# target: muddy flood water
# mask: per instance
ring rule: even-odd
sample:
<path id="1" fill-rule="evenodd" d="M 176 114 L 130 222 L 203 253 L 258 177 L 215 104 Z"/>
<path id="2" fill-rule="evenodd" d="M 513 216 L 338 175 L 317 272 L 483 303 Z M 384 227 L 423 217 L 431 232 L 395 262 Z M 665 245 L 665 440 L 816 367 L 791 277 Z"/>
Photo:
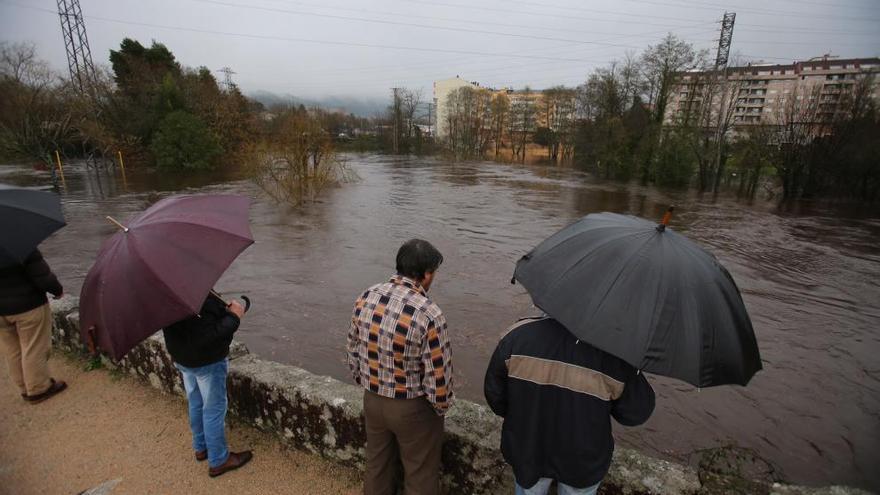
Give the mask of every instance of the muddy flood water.
<path id="1" fill-rule="evenodd" d="M 256 243 L 238 259 L 216 287 L 225 294 L 248 294 L 255 302 L 238 335 L 255 354 L 348 381 L 344 345 L 353 300 L 366 287 L 392 275 L 396 250 L 407 238 L 424 237 L 434 243 L 446 257 L 430 294 L 447 314 L 455 361 L 458 396 L 482 402 L 482 379 L 487 361 L 500 335 L 518 317 L 536 313 L 526 292 L 510 282 L 515 261 L 541 240 L 563 226 L 590 212 L 611 211 L 659 219 L 669 203 L 678 206 L 672 225 L 711 250 L 731 272 L 740 286 L 756 332 L 765 368 L 745 388 L 732 386 L 698 390 L 682 382 L 651 376 L 657 394 L 657 411 L 644 427 L 615 430 L 620 443 L 669 459 L 692 463 L 696 450 L 730 444 L 751 448 L 774 465 L 785 480 L 807 484 L 848 484 L 880 491 L 880 303 L 880 217 L 863 212 L 804 204 L 783 208 L 767 200 L 754 203 L 630 185 L 601 182 L 573 170 L 476 162 L 451 164 L 437 159 L 350 155 L 350 164 L 361 180 L 328 191 L 318 203 L 297 210 L 271 202 L 247 179 L 223 177 L 164 177 L 158 173 L 129 171 L 126 184 L 117 176 L 86 171 L 82 166 L 68 165 L 62 196 L 68 226 L 41 245 L 44 253 L 70 294 L 77 294 L 102 240 L 115 232 L 104 216 L 127 219 L 163 196 L 175 193 L 238 193 L 252 197 L 251 223 Z M 50 185 L 48 174 L 26 166 L 0 165 L 0 182 L 29 186 Z"/>

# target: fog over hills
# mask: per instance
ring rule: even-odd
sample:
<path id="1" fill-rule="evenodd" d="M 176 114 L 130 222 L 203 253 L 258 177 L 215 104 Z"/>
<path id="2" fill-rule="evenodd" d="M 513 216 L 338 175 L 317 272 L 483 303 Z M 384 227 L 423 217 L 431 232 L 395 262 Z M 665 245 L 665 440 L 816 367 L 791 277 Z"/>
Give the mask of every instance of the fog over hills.
<path id="1" fill-rule="evenodd" d="M 247 96 L 269 107 L 280 104 L 292 104 L 297 105 L 302 104 L 307 107 L 316 106 L 328 110 L 349 113 L 362 117 L 372 117 L 385 111 L 389 101 L 377 98 L 363 98 L 343 96 L 328 96 L 316 98 L 307 98 L 295 96 L 288 93 L 280 94 L 263 90 L 248 92 Z"/>

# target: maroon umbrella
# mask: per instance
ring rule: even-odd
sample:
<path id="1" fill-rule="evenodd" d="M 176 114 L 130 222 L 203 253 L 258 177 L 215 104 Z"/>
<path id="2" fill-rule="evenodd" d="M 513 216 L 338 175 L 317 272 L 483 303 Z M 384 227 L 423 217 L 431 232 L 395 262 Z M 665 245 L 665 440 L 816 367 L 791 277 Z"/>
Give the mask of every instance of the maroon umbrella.
<path id="1" fill-rule="evenodd" d="M 233 195 L 171 196 L 158 202 L 124 226 L 112 219 L 121 229 L 103 244 L 82 288 L 80 300 L 80 331 L 84 341 L 95 351 L 101 350 L 117 361 L 139 343 L 160 329 L 176 321 L 197 314 L 213 286 L 236 257 L 253 242 L 248 220 L 249 198 Z"/>

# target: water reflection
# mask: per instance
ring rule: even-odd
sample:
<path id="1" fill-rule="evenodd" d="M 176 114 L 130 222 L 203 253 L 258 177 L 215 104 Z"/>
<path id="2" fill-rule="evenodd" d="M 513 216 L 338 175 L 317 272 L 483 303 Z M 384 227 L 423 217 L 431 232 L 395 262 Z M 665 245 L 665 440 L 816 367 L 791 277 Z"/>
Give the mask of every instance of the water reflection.
<path id="1" fill-rule="evenodd" d="M 63 202 L 69 226 L 46 242 L 43 249 L 71 293 L 76 293 L 101 242 L 115 231 L 103 216 L 126 219 L 173 191 L 239 193 L 255 198 L 251 214 L 255 243 L 234 264 L 217 285 L 224 292 L 249 294 L 256 302 L 239 335 L 257 354 L 348 380 L 342 349 L 353 300 L 364 288 L 392 274 L 396 248 L 409 237 L 422 236 L 436 244 L 446 257 L 432 295 L 449 317 L 460 394 L 481 401 L 482 373 L 498 338 L 516 317 L 535 312 L 527 293 L 508 283 L 516 260 L 546 236 L 590 211 L 612 211 L 659 219 L 670 204 L 678 206 L 673 225 L 713 251 L 735 276 L 754 322 L 766 367 L 747 388 L 727 387 L 697 391 L 681 383 L 655 376 L 659 410 L 643 429 L 617 430 L 619 442 L 684 461 L 693 450 L 731 442 L 755 449 L 779 467 L 788 478 L 805 483 L 846 483 L 880 489 L 880 366 L 876 357 L 880 347 L 880 245 L 880 220 L 843 207 L 804 203 L 783 207 L 759 200 L 751 204 L 726 197 L 598 181 L 571 170 L 471 162 L 452 164 L 437 160 L 351 155 L 349 163 L 362 180 L 329 190 L 319 203 L 297 210 L 265 200 L 256 187 L 238 177 L 220 174 L 178 176 L 134 169 L 128 171 L 126 188 L 113 172 L 92 172 L 74 164 L 67 166 Z M 28 185 L 49 185 L 49 173 L 22 167 L 0 167 L 0 181 Z"/>

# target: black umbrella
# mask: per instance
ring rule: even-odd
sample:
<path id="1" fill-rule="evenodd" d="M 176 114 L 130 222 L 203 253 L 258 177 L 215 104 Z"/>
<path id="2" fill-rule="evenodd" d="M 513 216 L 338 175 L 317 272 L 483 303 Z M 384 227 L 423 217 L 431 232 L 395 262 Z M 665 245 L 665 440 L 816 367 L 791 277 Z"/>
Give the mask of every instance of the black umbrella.
<path id="1" fill-rule="evenodd" d="M 0 267 L 21 263 L 43 240 L 66 224 L 63 217 L 59 195 L 48 192 L 14 187 L 0 184 L 0 240 Z"/>
<path id="2" fill-rule="evenodd" d="M 666 228 L 669 213 L 660 225 L 636 217 L 610 213 L 589 215 L 551 236 L 518 261 L 514 276 L 530 293 L 536 306 L 561 323 L 580 339 L 622 359 L 642 370 L 683 380 L 699 387 L 727 384 L 745 385 L 762 366 L 754 332 L 737 286 L 729 273 L 714 256 L 684 236 Z"/>

